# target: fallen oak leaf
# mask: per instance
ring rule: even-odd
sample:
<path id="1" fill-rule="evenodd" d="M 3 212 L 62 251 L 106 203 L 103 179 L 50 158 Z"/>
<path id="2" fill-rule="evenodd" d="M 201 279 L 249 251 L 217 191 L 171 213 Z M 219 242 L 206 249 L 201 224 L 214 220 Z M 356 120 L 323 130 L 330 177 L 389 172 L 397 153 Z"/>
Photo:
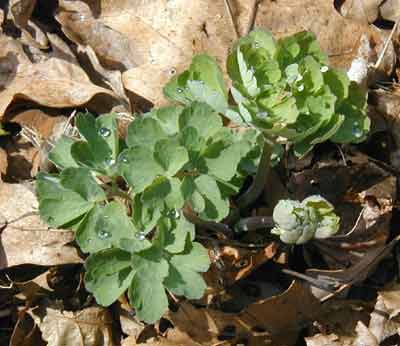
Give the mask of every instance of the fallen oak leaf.
<path id="1" fill-rule="evenodd" d="M 5 71 L 0 80 L 0 85 L 2 89 L 0 92 L 0 118 L 7 108 L 14 100 L 19 99 L 31 100 L 41 105 L 58 108 L 79 106 L 88 102 L 91 98 L 97 94 L 106 94 L 115 98 L 115 94 L 110 90 L 94 85 L 84 71 L 78 66 L 67 61 L 53 57 L 42 62 L 32 63 L 24 52 L 21 44 L 17 41 L 2 35 L 0 38 L 0 47 L 2 47 L 0 54 L 0 69 Z"/>
<path id="2" fill-rule="evenodd" d="M 1 227 L 0 242 L 0 267 L 1 269 L 22 264 L 51 265 L 56 265 L 70 263 L 79 263 L 83 262 L 82 258 L 79 256 L 78 251 L 73 245 L 67 245 L 74 240 L 75 236 L 73 232 L 64 230 L 51 230 L 41 221 L 37 212 L 37 200 L 33 190 L 26 185 L 20 184 L 10 184 L 2 183 L 0 186 L 0 213 L 5 219 L 5 224 Z"/>

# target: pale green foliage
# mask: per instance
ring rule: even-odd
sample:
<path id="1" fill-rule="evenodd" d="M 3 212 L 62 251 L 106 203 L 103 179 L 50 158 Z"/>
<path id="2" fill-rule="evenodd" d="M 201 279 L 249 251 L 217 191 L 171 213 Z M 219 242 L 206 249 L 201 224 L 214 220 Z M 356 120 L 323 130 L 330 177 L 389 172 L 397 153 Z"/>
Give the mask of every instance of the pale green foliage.
<path id="1" fill-rule="evenodd" d="M 224 113 L 234 121 L 257 127 L 270 138 L 278 138 L 294 145 L 295 154 L 300 157 L 305 155 L 317 144 L 329 140 L 341 143 L 357 143 L 364 140 L 369 130 L 370 121 L 366 114 L 366 95 L 354 82 L 350 82 L 345 72 L 328 66 L 327 56 L 321 51 L 315 36 L 310 32 L 302 32 L 276 42 L 268 31 L 256 30 L 238 41 L 228 59 L 228 72 L 233 81 L 232 94 L 237 105 L 228 110 Z"/>
<path id="2" fill-rule="evenodd" d="M 280 200 L 273 210 L 273 218 L 275 225 L 271 233 L 278 235 L 283 243 L 294 244 L 303 244 L 314 238 L 321 239 L 329 237 L 338 232 L 340 224 L 340 218 L 334 212 L 334 206 L 322 197 L 318 195 L 314 195 L 308 197 L 301 202 L 293 200 Z"/>

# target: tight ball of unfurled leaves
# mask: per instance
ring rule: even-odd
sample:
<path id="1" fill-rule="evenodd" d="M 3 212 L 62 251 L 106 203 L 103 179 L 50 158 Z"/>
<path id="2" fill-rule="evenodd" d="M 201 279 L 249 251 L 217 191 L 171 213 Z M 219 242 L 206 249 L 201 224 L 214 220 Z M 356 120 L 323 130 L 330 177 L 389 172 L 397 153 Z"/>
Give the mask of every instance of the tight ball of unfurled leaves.
<path id="1" fill-rule="evenodd" d="M 338 232 L 340 224 L 340 218 L 334 212 L 334 208 L 332 204 L 322 197 L 318 195 L 314 195 L 308 197 L 301 202 L 293 200 L 283 200 L 279 201 L 274 210 L 273 215 L 275 226 L 271 232 L 272 233 L 280 236 L 281 241 L 288 244 L 303 244 L 314 238 L 319 239 L 327 238 Z"/>

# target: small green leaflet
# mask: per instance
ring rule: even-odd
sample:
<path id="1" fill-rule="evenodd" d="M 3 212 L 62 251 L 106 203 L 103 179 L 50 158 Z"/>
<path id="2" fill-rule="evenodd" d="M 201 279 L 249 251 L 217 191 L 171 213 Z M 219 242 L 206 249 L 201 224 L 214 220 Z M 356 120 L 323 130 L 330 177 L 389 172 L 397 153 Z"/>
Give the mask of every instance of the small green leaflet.
<path id="1" fill-rule="evenodd" d="M 70 149 L 72 157 L 79 165 L 86 167 L 102 174 L 114 175 L 115 171 L 115 165 L 117 157 L 119 153 L 119 140 L 116 120 L 116 116 L 112 114 L 102 116 L 95 118 L 90 114 L 81 114 L 76 117 L 76 125 L 81 135 L 86 140 L 78 141 L 72 144 Z"/>
<path id="2" fill-rule="evenodd" d="M 85 286 L 88 291 L 94 294 L 97 303 L 103 306 L 108 306 L 115 302 L 128 288 L 135 273 L 132 267 L 131 253 L 118 249 L 108 249 L 95 253 L 88 257 L 85 264 L 86 273 L 85 276 Z"/>
<path id="3" fill-rule="evenodd" d="M 43 173 L 39 173 L 37 177 L 37 191 L 39 199 L 39 211 L 42 218 L 50 225 L 54 227 L 60 227 L 69 224 L 76 224 L 82 216 L 92 209 L 96 203 L 105 200 L 106 196 L 104 192 L 96 182 L 88 169 L 71 167 L 64 170 L 59 176 Z"/>
<path id="4" fill-rule="evenodd" d="M 228 105 L 228 94 L 221 69 L 213 58 L 204 54 L 194 56 L 191 66 L 180 75 L 174 77 L 164 88 L 164 94 L 170 99 L 186 105 L 190 105 L 194 101 L 202 102 L 206 103 L 219 113 L 224 113 Z"/>
<path id="5" fill-rule="evenodd" d="M 117 202 L 113 201 L 104 206 L 96 205 L 87 215 L 78 227 L 76 238 L 79 245 L 83 252 L 90 253 L 96 252 L 114 246 L 118 247 L 120 243 L 121 239 L 131 239 L 134 241 L 141 242 L 135 237 L 136 231 L 131 221 L 127 215 L 127 211 L 124 206 Z"/>

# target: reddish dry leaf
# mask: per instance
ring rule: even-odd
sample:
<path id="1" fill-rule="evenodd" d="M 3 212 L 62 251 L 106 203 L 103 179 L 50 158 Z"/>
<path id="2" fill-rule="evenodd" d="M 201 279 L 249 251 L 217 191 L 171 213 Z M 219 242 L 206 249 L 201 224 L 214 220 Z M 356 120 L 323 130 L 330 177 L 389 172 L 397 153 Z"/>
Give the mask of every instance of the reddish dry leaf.
<path id="1" fill-rule="evenodd" d="M 250 249 L 241 247 L 225 246 L 218 246 L 216 242 L 213 247 L 211 243 L 210 246 L 209 252 L 212 263 L 210 270 L 205 275 L 207 282 L 212 291 L 217 291 L 232 285 L 239 280 L 246 277 L 263 264 L 272 259 L 276 255 L 279 245 L 275 242 L 271 242 L 270 244 L 260 249 Z"/>
<path id="2" fill-rule="evenodd" d="M 49 229 L 41 220 L 37 212 L 38 203 L 34 191 L 34 186 L 30 185 L 16 184 L 7 184 L 3 183 L 0 187 L 0 215 L 9 223 L 2 226 L 0 254 L 0 268 L 2 268 L 24 264 L 34 264 L 47 266 L 71 263 L 81 263 L 82 261 L 75 246 L 69 245 L 74 239 L 74 233 L 69 231 L 62 231 Z M 14 220 L 21 218 L 18 222 Z M 28 214 L 32 215 L 24 216 Z"/>

